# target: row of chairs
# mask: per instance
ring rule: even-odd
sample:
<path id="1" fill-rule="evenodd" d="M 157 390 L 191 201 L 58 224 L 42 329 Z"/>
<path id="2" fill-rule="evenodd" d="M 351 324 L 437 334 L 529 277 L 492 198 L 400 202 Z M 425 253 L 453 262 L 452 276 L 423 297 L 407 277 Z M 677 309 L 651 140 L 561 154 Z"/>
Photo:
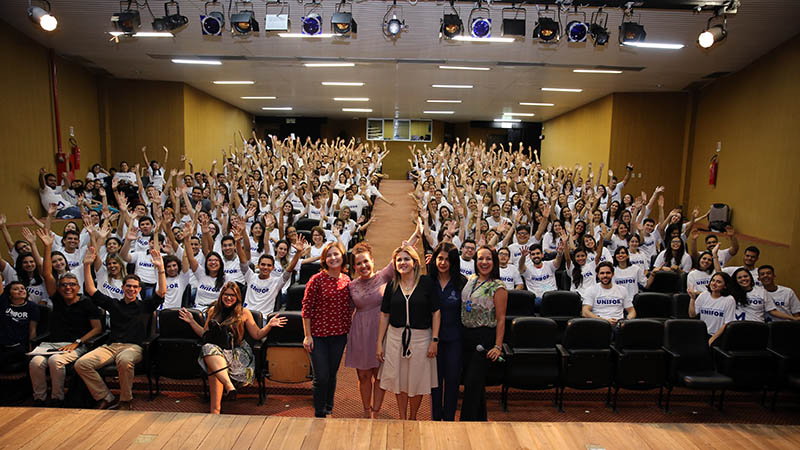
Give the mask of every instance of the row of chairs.
<path id="1" fill-rule="evenodd" d="M 711 404 L 715 404 L 715 392 L 720 390 L 719 407 L 721 411 L 725 390 L 748 391 L 763 391 L 765 400 L 767 390 L 774 390 L 772 405 L 774 410 L 778 392 L 785 389 L 800 390 L 800 348 L 796 344 L 800 339 L 800 324 L 793 322 L 776 322 L 769 324 L 743 321 L 728 324 L 717 345 L 709 348 L 707 328 L 702 321 L 682 319 L 659 320 L 651 319 L 637 319 L 620 322 L 612 342 L 612 328 L 608 322 L 600 319 L 579 318 L 570 320 L 559 342 L 557 322 L 547 317 L 519 317 L 512 320 L 510 342 L 504 345 L 507 362 L 493 366 L 494 378 L 486 384 L 502 385 L 501 402 L 507 410 L 509 389 L 539 390 L 554 389 L 554 402 L 562 412 L 565 387 L 582 390 L 607 388 L 607 402 L 616 411 L 619 389 L 644 390 L 659 388 L 658 406 L 662 408 L 663 390 L 668 390 L 663 409 L 668 412 L 673 387 L 712 391 Z"/>

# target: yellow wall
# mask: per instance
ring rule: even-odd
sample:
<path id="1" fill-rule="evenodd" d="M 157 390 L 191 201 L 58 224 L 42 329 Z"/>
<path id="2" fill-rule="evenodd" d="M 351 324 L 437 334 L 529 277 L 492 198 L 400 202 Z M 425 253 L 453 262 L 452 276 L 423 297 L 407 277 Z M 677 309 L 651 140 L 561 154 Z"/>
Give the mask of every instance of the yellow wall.
<path id="1" fill-rule="evenodd" d="M 614 101 L 613 96 L 609 95 L 570 112 L 561 115 L 544 123 L 542 133 L 546 138 L 542 141 L 541 160 L 543 166 L 563 166 L 574 167 L 574 163 L 581 163 L 585 169 L 587 162 L 592 161 L 595 172 L 600 163 L 604 163 L 608 167 L 610 151 L 612 116 Z"/>
<path id="2" fill-rule="evenodd" d="M 685 93 L 614 93 L 613 98 L 613 107 L 609 161 L 610 167 L 621 181 L 626 173 L 625 166 L 630 162 L 634 167 L 634 175 L 623 191 L 636 195 L 644 190 L 649 197 L 656 186 L 665 186 L 665 205 L 675 205 L 679 204 L 685 121 L 688 97 Z"/>
<path id="3" fill-rule="evenodd" d="M 38 194 L 38 168 L 43 167 L 49 172 L 55 172 L 55 156 L 56 150 L 55 123 L 51 99 L 51 88 L 48 50 L 38 45 L 0 20 L 0 51 L 9 62 L 7 69 L 0 71 L 0 96 L 4 104 L 0 111 L 0 123 L 2 127 L 2 165 L 0 171 L 0 192 L 4 192 L 0 211 L 8 216 L 9 224 L 26 220 L 25 206 L 30 205 L 35 214 L 44 214 Z M 77 175 L 83 177 L 88 167 L 87 162 L 101 161 L 99 134 L 97 129 L 98 117 L 97 95 L 94 75 L 79 66 L 56 57 L 63 150 L 69 153 L 68 128 L 71 124 L 76 127 L 76 133 L 82 153 L 82 165 Z"/>
<path id="4" fill-rule="evenodd" d="M 733 222 L 738 232 L 782 245 L 755 242 L 762 252 L 759 263 L 775 264 L 781 282 L 800 290 L 800 267 L 796 256 L 800 245 L 800 179 L 797 175 L 800 159 L 797 144 L 800 140 L 800 86 L 797 82 L 797 75 L 800 71 L 800 37 L 795 37 L 739 72 L 719 80 L 698 93 L 693 141 L 689 162 L 688 187 L 689 205 L 705 208 L 712 202 L 728 203 L 733 211 Z M 716 188 L 708 184 L 708 166 L 718 141 L 722 143 Z M 733 262 L 741 262 L 741 256 L 737 256 Z M 754 241 L 745 240 L 745 245 Z"/>
<path id="5" fill-rule="evenodd" d="M 228 150 L 230 144 L 242 148 L 241 140 L 238 136 L 239 130 L 246 139 L 250 137 L 253 126 L 251 115 L 190 86 L 184 86 L 183 93 L 183 119 L 185 151 L 187 158 L 192 160 L 195 170 L 209 169 L 213 160 L 221 160 L 221 149 Z"/>

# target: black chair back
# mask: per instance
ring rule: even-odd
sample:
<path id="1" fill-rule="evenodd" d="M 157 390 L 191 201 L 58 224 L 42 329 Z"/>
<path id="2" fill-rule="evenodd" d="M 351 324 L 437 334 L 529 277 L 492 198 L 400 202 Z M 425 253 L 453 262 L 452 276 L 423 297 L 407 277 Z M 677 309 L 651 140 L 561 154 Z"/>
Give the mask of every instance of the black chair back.
<path id="1" fill-rule="evenodd" d="M 511 328 L 512 322 L 516 317 L 535 316 L 535 296 L 532 292 L 525 290 L 509 290 L 508 295 L 506 315 L 504 342 L 509 342 L 511 334 Z"/>
<path id="2" fill-rule="evenodd" d="M 663 345 L 664 333 L 664 326 L 663 322 L 652 319 L 636 319 L 623 321 L 618 328 L 614 346 L 621 350 L 640 350 L 661 349 Z"/>
<path id="3" fill-rule="evenodd" d="M 705 323 L 699 320 L 685 319 L 672 319 L 666 321 L 664 325 L 664 348 L 680 356 L 679 361 L 673 368 L 675 372 L 685 367 L 699 371 L 708 370 L 713 371 L 714 366 L 708 343 L 709 337 Z"/>
<path id="4" fill-rule="evenodd" d="M 789 358 L 800 358 L 800 322 L 783 321 L 769 323 L 769 335 L 768 348 L 774 352 Z"/>
<path id="5" fill-rule="evenodd" d="M 319 262 L 314 262 L 312 263 L 302 264 L 300 268 L 298 283 L 305 285 L 312 276 L 320 271 L 320 267 L 321 267 Z"/>
<path id="6" fill-rule="evenodd" d="M 303 237 L 306 241 L 307 242 L 312 242 L 311 237 L 312 239 L 312 235 L 311 231 L 307 230 L 297 230 L 298 236 L 303 236 Z"/>
<path id="7" fill-rule="evenodd" d="M 513 320 L 511 327 L 511 353 L 502 392 L 502 403 L 507 406 L 507 392 L 510 387 L 530 390 L 539 389 L 550 389 L 558 386 L 560 369 L 559 356 L 556 346 L 559 331 L 558 326 L 552 319 L 537 317 L 518 317 Z"/>
<path id="8" fill-rule="evenodd" d="M 556 322 L 549 318 L 537 317 L 517 317 L 512 321 L 510 345 L 514 351 L 521 349 L 555 349 L 556 344 L 559 331 Z"/>
<path id="9" fill-rule="evenodd" d="M 766 323 L 753 321 L 736 321 L 727 324 L 723 333 L 720 337 L 720 342 L 719 347 L 724 351 L 742 352 L 751 351 L 761 351 L 767 348 L 769 340 L 769 329 Z"/>
<path id="10" fill-rule="evenodd" d="M 677 293 L 672 295 L 672 312 L 671 317 L 677 319 L 689 319 L 688 311 L 688 307 L 690 302 L 690 296 L 686 293 Z"/>
<path id="11" fill-rule="evenodd" d="M 302 346 L 304 335 L 302 316 L 299 311 L 284 311 L 272 313 L 267 316 L 267 321 L 271 320 L 274 316 L 279 315 L 287 319 L 286 324 L 282 327 L 275 327 L 271 329 L 267 336 L 267 346 L 281 346 L 285 347 L 289 346 L 293 347 L 298 346 Z"/>
<path id="12" fill-rule="evenodd" d="M 732 378 L 737 389 L 746 390 L 761 390 L 772 386 L 777 378 L 777 360 L 774 354 L 767 350 L 769 339 L 769 328 L 765 322 L 745 321 L 735 321 L 727 324 L 722 334 L 718 339 L 720 343 L 719 347 L 714 349 L 714 354 L 718 369 L 723 374 Z"/>
<path id="13" fill-rule="evenodd" d="M 653 282 L 648 290 L 651 292 L 657 292 L 671 294 L 680 292 L 681 280 L 681 276 L 678 272 L 664 271 L 655 272 Z"/>
<path id="14" fill-rule="evenodd" d="M 297 220 L 294 225 L 297 230 L 300 231 L 304 230 L 309 231 L 314 227 L 319 225 L 320 220 L 316 220 L 307 218 L 302 218 Z"/>
<path id="15" fill-rule="evenodd" d="M 582 307 L 580 294 L 576 292 L 566 291 L 551 291 L 543 293 L 540 311 L 540 315 L 543 317 L 580 317 Z"/>
<path id="16" fill-rule="evenodd" d="M 158 319 L 159 339 L 197 339 L 198 337 L 189 324 L 183 321 L 179 316 L 180 308 L 170 308 L 158 311 Z M 202 327 L 204 324 L 204 318 L 202 312 L 196 309 L 187 309 L 193 317 L 196 323 Z"/>
<path id="17" fill-rule="evenodd" d="M 666 376 L 666 364 L 665 353 L 662 348 L 664 332 L 663 322 L 653 319 L 635 319 L 622 322 L 617 331 L 616 340 L 612 347 L 615 355 L 614 396 L 612 404 L 616 410 L 617 398 L 617 393 L 620 388 L 643 390 L 663 386 Z"/>
<path id="18" fill-rule="evenodd" d="M 608 321 L 602 319 L 588 318 L 576 318 L 569 321 L 563 335 L 562 344 L 567 350 L 576 349 L 586 350 L 587 349 L 608 349 L 610 344 L 612 332 L 610 324 Z"/>
<path id="19" fill-rule="evenodd" d="M 253 317 L 255 323 L 258 328 L 262 328 L 264 325 L 264 321 L 262 313 L 253 309 L 249 309 Z M 250 346 L 254 348 L 254 354 L 255 352 L 255 347 L 261 346 L 261 341 L 252 338 L 246 328 L 244 330 L 244 338 Z"/>
<path id="20" fill-rule="evenodd" d="M 287 294 L 286 311 L 298 311 L 302 310 L 302 301 L 304 296 L 305 288 L 305 284 L 295 284 L 288 287 Z"/>
<path id="21" fill-rule="evenodd" d="M 645 292 L 634 295 L 633 303 L 636 313 L 636 318 L 649 318 L 668 319 L 672 314 L 673 308 L 671 295 L 657 292 Z"/>

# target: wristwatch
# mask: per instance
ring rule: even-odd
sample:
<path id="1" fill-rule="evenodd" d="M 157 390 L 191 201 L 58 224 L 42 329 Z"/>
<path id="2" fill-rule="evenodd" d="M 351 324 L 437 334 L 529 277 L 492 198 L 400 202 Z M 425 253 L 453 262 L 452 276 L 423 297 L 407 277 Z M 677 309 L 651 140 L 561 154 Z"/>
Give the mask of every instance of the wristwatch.
<path id="1" fill-rule="evenodd" d="M 75 340 L 74 343 L 80 345 L 82 342 L 83 341 L 79 338 Z"/>
<path id="2" fill-rule="evenodd" d="M 432 337 L 432 342 L 437 343 L 439 342 L 439 338 L 437 337 Z"/>

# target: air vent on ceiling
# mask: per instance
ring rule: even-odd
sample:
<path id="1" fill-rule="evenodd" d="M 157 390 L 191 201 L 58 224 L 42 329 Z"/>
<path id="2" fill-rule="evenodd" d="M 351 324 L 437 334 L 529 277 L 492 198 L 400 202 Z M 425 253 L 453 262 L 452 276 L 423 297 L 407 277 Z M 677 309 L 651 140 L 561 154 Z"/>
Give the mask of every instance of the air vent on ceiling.
<path id="1" fill-rule="evenodd" d="M 732 72 L 724 71 L 718 71 L 720 72 L 715 72 L 707 75 L 702 78 L 704 79 L 717 79 L 728 75 Z"/>
<path id="2" fill-rule="evenodd" d="M 98 67 L 96 63 L 84 57 L 79 55 L 65 54 L 59 54 L 59 56 L 71 62 L 77 63 L 85 66 Z"/>

